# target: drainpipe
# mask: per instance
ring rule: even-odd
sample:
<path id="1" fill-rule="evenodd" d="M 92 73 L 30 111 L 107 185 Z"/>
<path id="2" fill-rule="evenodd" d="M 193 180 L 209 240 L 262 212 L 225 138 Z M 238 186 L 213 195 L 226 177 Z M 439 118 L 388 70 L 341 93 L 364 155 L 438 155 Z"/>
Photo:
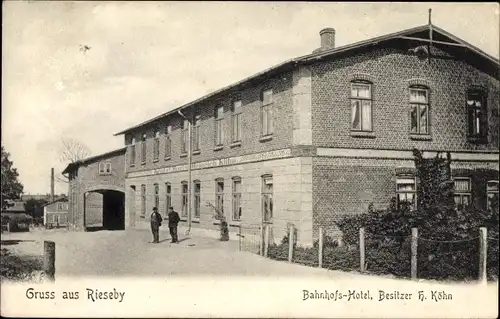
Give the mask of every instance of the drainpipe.
<path id="1" fill-rule="evenodd" d="M 188 153 L 188 213 L 188 228 L 185 234 L 188 235 L 190 234 L 191 226 L 192 222 L 191 213 L 191 203 L 192 201 L 191 196 L 192 191 L 191 170 L 191 163 L 192 159 L 191 144 L 192 144 L 191 139 L 191 121 L 179 110 L 178 109 L 178 114 L 185 120 L 187 120 L 188 124 L 188 145 L 187 149 Z"/>

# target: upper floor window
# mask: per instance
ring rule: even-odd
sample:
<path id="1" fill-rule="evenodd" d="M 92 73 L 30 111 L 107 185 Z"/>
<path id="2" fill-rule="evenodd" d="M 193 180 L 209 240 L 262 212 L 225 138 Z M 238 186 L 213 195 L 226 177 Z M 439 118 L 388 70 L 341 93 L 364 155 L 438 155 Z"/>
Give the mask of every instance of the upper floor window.
<path id="1" fill-rule="evenodd" d="M 262 98 L 261 96 L 262 101 L 261 114 L 261 132 L 262 136 L 270 135 L 273 134 L 273 89 L 267 89 L 262 92 Z"/>
<path id="2" fill-rule="evenodd" d="M 416 208 L 416 179 L 413 177 L 407 177 L 401 176 L 396 179 L 396 185 L 397 203 L 398 207 L 402 207 L 404 205 L 408 205 L 409 208 L 414 209 Z"/>
<path id="3" fill-rule="evenodd" d="M 223 145 L 223 126 L 224 110 L 223 106 L 220 106 L 216 108 L 215 113 L 215 145 L 218 146 Z"/>
<path id="4" fill-rule="evenodd" d="M 159 136 L 160 138 L 160 133 L 158 129 L 155 129 L 154 134 L 154 141 L 153 156 L 153 160 L 156 161 L 159 159 L 159 155 L 160 141 Z"/>
<path id="5" fill-rule="evenodd" d="M 428 89 L 424 87 L 410 87 L 410 133 L 417 134 L 429 134 L 429 112 Z"/>
<path id="6" fill-rule="evenodd" d="M 134 137 L 132 137 L 130 149 L 130 165 L 133 166 L 135 165 L 136 155 L 136 138 Z"/>
<path id="7" fill-rule="evenodd" d="M 368 82 L 355 81 L 357 82 L 351 82 L 351 129 L 357 131 L 372 131 L 372 84 Z"/>
<path id="8" fill-rule="evenodd" d="M 197 115 L 194 117 L 193 134 L 193 151 L 198 151 L 200 148 L 200 131 L 201 115 Z"/>
<path id="9" fill-rule="evenodd" d="M 453 179 L 454 183 L 454 198 L 455 204 L 457 209 L 462 209 L 470 205 L 471 201 L 471 180 L 468 178 L 455 178 Z"/>
<path id="10" fill-rule="evenodd" d="M 171 157 L 171 138 L 172 128 L 169 124 L 166 128 L 165 137 L 165 158 L 167 158 Z"/>
<path id="11" fill-rule="evenodd" d="M 241 141 L 241 124 L 242 108 L 242 104 L 241 100 L 238 100 L 233 102 L 233 106 L 232 111 L 233 111 L 232 120 L 232 142 L 237 142 Z"/>
<path id="12" fill-rule="evenodd" d="M 261 198 L 262 208 L 262 218 L 264 222 L 272 222 L 273 214 L 273 178 L 270 174 L 262 177 L 262 188 L 261 192 L 262 200 Z"/>
<path id="13" fill-rule="evenodd" d="M 467 94 L 467 111 L 468 133 L 469 137 L 485 137 L 487 133 L 486 106 L 486 92 L 479 90 L 470 90 Z"/>
<path id="14" fill-rule="evenodd" d="M 495 181 L 488 181 L 487 184 L 487 208 L 489 209 L 494 208 L 498 209 L 499 189 L 499 181 L 497 180 Z M 494 204 L 495 205 L 497 206 L 495 208 Z"/>
<path id="15" fill-rule="evenodd" d="M 141 144 L 141 164 L 145 164 L 146 162 L 146 145 L 147 135 L 145 132 L 143 135 L 142 133 Z"/>
<path id="16" fill-rule="evenodd" d="M 187 153 L 189 140 L 189 136 L 188 132 L 189 128 L 189 122 L 186 118 L 183 122 L 181 138 L 181 153 Z"/>
<path id="17" fill-rule="evenodd" d="M 59 202 L 57 206 L 57 210 L 59 211 L 64 210 L 64 203 Z"/>
<path id="18" fill-rule="evenodd" d="M 111 163 L 109 162 L 100 162 L 99 165 L 99 175 L 107 175 L 111 174 Z"/>

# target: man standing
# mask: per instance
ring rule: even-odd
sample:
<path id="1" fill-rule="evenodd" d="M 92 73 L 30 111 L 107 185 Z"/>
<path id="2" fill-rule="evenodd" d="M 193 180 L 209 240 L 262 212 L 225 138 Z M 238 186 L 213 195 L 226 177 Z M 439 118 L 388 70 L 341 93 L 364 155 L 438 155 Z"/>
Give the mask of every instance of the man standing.
<path id="1" fill-rule="evenodd" d="M 153 236 L 153 243 L 159 243 L 159 226 L 160 228 L 162 222 L 162 218 L 160 214 L 158 213 L 157 208 L 158 207 L 153 207 L 153 211 L 151 215 L 151 228 Z"/>
<path id="2" fill-rule="evenodd" d="M 173 210 L 173 207 L 169 207 L 169 211 L 168 218 L 169 222 L 168 223 L 170 234 L 172 238 L 172 243 L 178 243 L 177 231 L 177 227 L 180 220 L 179 214 Z"/>

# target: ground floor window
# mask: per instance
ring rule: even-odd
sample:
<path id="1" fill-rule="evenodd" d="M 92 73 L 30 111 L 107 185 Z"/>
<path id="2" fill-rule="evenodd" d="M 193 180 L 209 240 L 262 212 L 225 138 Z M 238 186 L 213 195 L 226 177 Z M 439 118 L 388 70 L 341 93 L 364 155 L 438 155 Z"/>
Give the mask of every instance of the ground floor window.
<path id="1" fill-rule="evenodd" d="M 200 200 L 201 189 L 201 185 L 200 181 L 195 181 L 194 184 L 194 217 L 196 218 L 200 218 L 201 201 Z"/>
<path id="2" fill-rule="evenodd" d="M 159 186 L 158 184 L 154 184 L 154 204 L 157 210 L 159 207 L 159 200 L 160 202 L 159 195 Z"/>
<path id="3" fill-rule="evenodd" d="M 404 205 L 408 205 L 412 209 L 416 209 L 416 179 L 413 177 L 398 177 L 396 181 L 397 204 L 399 208 Z"/>
<path id="4" fill-rule="evenodd" d="M 263 222 L 268 222 L 268 223 L 272 222 L 273 214 L 273 177 L 269 175 L 262 177 L 262 210 Z"/>
<path id="5" fill-rule="evenodd" d="M 181 216 L 186 217 L 187 217 L 188 203 L 188 186 L 187 182 L 183 182 L 182 185 L 181 201 L 182 205 L 181 210 Z"/>
<path id="6" fill-rule="evenodd" d="M 168 215 L 169 211 L 169 209 L 172 205 L 171 196 L 171 184 L 167 182 L 166 184 L 165 182 L 165 215 Z"/>
<path id="7" fill-rule="evenodd" d="M 215 196 L 215 206 L 218 212 L 215 217 L 216 219 L 220 219 L 224 214 L 224 183 L 223 179 L 217 179 L 215 185 L 216 189 Z"/>
<path id="8" fill-rule="evenodd" d="M 498 180 L 496 181 L 488 181 L 487 184 L 487 208 L 490 209 L 495 206 L 492 205 L 497 205 L 496 209 L 498 209 L 499 189 L 499 182 Z"/>
<path id="9" fill-rule="evenodd" d="M 454 198 L 455 204 L 457 209 L 461 209 L 465 208 L 469 206 L 471 202 L 471 180 L 468 178 L 454 178 Z"/>
<path id="10" fill-rule="evenodd" d="M 146 212 L 146 185 L 142 184 L 144 185 L 141 185 L 141 217 L 143 217 L 144 219 Z"/>
<path id="11" fill-rule="evenodd" d="M 240 221 L 241 219 L 241 179 L 239 178 L 233 178 L 233 194 L 232 198 L 233 200 L 233 204 L 232 211 L 233 209 L 232 219 L 235 221 Z"/>

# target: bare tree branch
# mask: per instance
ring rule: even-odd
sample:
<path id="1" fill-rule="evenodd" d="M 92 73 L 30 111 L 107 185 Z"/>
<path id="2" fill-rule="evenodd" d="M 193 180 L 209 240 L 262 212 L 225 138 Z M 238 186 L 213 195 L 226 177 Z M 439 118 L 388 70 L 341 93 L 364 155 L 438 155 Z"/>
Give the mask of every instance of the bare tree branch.
<path id="1" fill-rule="evenodd" d="M 75 139 L 69 138 L 63 138 L 61 142 L 60 154 L 60 158 L 61 162 L 67 163 L 68 162 L 73 163 L 86 158 L 92 154 L 91 153 L 88 147 L 79 141 Z"/>

